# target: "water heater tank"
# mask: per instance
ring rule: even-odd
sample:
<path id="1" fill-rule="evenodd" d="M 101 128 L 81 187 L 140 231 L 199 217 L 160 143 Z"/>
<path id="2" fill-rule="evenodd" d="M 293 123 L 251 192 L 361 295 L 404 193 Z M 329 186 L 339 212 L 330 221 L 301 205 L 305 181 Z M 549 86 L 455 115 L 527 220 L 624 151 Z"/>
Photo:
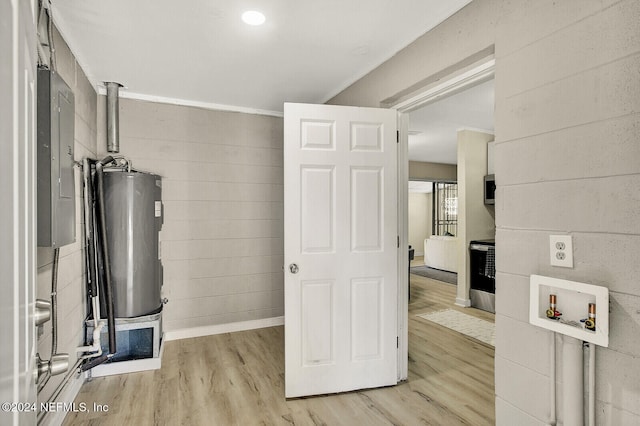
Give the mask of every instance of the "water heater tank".
<path id="1" fill-rule="evenodd" d="M 128 318 L 151 314 L 161 310 L 162 265 L 159 259 L 159 232 L 162 225 L 161 180 L 159 176 L 147 173 L 113 170 L 104 173 L 104 193 L 105 197 L 107 240 L 114 297 L 115 316 L 119 318 Z"/>

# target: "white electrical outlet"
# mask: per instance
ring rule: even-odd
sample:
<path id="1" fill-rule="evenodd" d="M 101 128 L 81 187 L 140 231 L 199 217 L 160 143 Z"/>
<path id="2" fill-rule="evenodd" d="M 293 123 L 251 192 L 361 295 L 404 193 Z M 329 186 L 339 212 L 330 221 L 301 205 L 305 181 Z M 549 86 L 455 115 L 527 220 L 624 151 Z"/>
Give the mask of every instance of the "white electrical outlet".
<path id="1" fill-rule="evenodd" d="M 553 266 L 558 266 L 562 267 L 573 268 L 573 261 L 572 238 L 570 235 L 550 235 L 550 264 Z"/>

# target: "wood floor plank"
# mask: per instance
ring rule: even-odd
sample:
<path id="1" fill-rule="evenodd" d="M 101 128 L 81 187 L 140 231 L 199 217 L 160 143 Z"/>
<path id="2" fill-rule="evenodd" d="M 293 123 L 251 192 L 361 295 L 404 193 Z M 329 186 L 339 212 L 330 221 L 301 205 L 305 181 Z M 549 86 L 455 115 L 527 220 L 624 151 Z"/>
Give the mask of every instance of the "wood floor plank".
<path id="1" fill-rule="evenodd" d="M 443 309 L 455 309 L 493 323 L 493 315 L 479 310 L 454 306 L 456 286 L 411 274 L 411 300 L 409 306 L 409 380 L 392 387 L 289 400 L 284 398 L 284 327 L 276 327 L 166 342 L 161 370 L 98 378 L 84 384 L 75 403 L 85 402 L 90 409 L 94 403 L 109 405 L 106 413 L 89 411 L 68 414 L 63 425 L 118 425 L 125 424 L 148 425 L 249 425 L 488 425 L 495 424 L 494 401 L 494 350 L 491 346 L 421 318 L 416 315 Z"/>

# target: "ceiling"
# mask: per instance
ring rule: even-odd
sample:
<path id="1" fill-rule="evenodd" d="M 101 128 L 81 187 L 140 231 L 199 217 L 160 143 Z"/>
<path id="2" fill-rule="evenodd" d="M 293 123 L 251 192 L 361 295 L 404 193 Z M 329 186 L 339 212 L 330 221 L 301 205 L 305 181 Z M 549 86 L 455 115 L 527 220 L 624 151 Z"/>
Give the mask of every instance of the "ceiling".
<path id="1" fill-rule="evenodd" d="M 173 0 L 52 0 L 53 19 L 92 83 L 99 87 L 105 80 L 124 84 L 123 96 L 164 98 L 173 101 L 184 101 L 217 107 L 243 108 L 265 113 L 281 114 L 284 102 L 323 103 L 391 57 L 397 52 L 472 0 L 194 0 L 180 2 Z M 266 24 L 255 27 L 244 24 L 239 17 L 245 10 L 258 10 L 266 14 Z"/>
<path id="2" fill-rule="evenodd" d="M 413 161 L 419 161 L 450 164 L 457 164 L 457 131 L 463 128 L 494 133 L 494 80 L 492 79 L 464 91 L 427 105 L 409 114 L 409 159 Z"/>

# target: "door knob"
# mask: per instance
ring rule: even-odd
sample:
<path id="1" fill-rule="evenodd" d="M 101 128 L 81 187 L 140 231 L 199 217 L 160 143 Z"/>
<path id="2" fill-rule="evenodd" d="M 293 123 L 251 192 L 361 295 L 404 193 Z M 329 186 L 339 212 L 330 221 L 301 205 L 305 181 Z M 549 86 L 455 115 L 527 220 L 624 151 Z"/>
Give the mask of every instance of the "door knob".
<path id="1" fill-rule="evenodd" d="M 299 269 L 298 265 L 294 263 L 293 263 L 289 265 L 289 269 L 292 274 L 294 274 L 298 273 Z"/>

